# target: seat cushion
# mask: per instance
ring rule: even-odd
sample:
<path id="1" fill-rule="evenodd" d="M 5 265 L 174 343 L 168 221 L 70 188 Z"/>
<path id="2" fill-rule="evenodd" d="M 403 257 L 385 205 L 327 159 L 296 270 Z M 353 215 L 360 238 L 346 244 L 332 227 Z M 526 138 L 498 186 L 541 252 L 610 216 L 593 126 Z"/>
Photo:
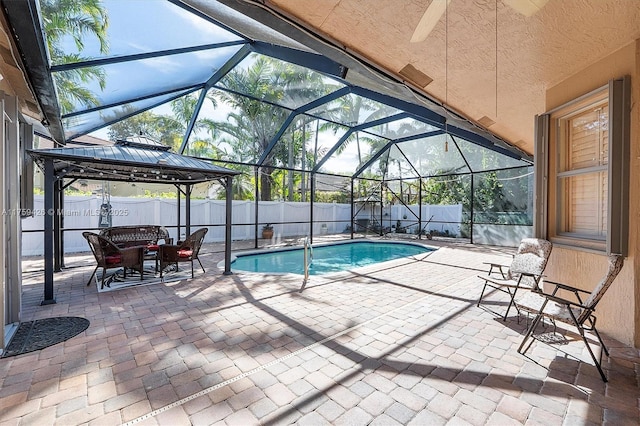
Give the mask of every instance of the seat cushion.
<path id="1" fill-rule="evenodd" d="M 554 302 L 549 302 L 545 307 L 544 311 L 544 315 L 555 320 L 570 324 L 573 324 L 573 322 L 571 311 L 576 319 L 580 317 L 582 313 L 582 309 L 567 306 L 567 305 Z"/>
<path id="2" fill-rule="evenodd" d="M 115 255 L 111 255 L 105 256 L 105 261 L 107 265 L 112 265 L 121 263 L 122 259 L 122 255 L 118 254 L 113 254 Z"/>
<path id="3" fill-rule="evenodd" d="M 178 255 L 178 257 L 183 258 L 188 258 L 192 256 L 193 252 L 194 251 L 190 250 L 182 249 L 184 250 L 179 250 L 177 251 Z"/>
<path id="4" fill-rule="evenodd" d="M 533 292 L 526 292 L 523 297 L 521 297 L 515 301 L 516 306 L 520 309 L 536 314 L 539 312 L 546 298 L 537 293 Z"/>
<path id="5" fill-rule="evenodd" d="M 571 313 L 578 319 L 582 313 L 582 309 L 575 307 L 570 307 L 566 304 L 558 303 L 554 301 L 549 301 L 546 305 L 544 311 L 544 315 L 549 318 L 573 325 L 573 321 Z M 534 314 L 538 314 L 546 298 L 534 292 L 530 292 L 519 299 L 515 301 L 517 307 Z"/>

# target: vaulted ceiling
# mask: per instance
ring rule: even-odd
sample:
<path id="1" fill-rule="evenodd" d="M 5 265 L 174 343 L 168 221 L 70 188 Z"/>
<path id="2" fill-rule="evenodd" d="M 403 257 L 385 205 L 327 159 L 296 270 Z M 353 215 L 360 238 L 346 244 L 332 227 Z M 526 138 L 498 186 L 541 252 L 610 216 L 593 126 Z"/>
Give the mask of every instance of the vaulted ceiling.
<path id="1" fill-rule="evenodd" d="M 432 98 L 456 110 L 529 153 L 533 151 L 533 116 L 545 110 L 544 96 L 546 90 L 584 68 L 640 37 L 640 1 L 634 0 L 371 0 L 266 0 L 261 7 L 299 24 L 344 50 L 373 64 Z M 232 7 L 257 2 L 223 1 Z M 419 82 L 422 73 L 427 79 Z"/>

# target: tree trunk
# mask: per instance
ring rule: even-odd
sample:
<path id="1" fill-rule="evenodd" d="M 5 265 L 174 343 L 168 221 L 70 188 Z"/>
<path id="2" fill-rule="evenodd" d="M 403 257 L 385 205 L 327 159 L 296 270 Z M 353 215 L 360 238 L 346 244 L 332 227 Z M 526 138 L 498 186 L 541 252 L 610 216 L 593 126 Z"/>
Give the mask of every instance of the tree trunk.
<path id="1" fill-rule="evenodd" d="M 260 175 L 260 199 L 263 201 L 271 201 L 271 188 L 273 168 L 269 167 L 262 167 Z"/>

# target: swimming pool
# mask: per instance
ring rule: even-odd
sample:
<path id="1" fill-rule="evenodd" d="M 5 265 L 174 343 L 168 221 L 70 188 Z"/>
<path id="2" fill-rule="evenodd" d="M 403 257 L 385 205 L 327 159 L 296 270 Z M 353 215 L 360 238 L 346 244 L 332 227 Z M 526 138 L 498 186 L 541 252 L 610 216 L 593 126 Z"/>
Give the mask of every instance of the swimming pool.
<path id="1" fill-rule="evenodd" d="M 313 246 L 313 258 L 309 270 L 309 275 L 319 275 L 348 270 L 358 267 L 400 258 L 412 256 L 429 252 L 435 249 L 416 244 L 391 242 L 357 241 L 317 246 Z M 238 255 L 231 265 L 232 269 L 251 272 L 304 274 L 303 265 L 303 248 L 297 248 L 257 253 Z"/>

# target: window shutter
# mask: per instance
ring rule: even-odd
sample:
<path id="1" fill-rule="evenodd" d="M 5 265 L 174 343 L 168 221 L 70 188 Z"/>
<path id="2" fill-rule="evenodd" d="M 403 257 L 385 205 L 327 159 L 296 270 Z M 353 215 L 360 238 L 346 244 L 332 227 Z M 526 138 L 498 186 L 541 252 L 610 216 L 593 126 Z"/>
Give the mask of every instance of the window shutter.
<path id="1" fill-rule="evenodd" d="M 533 231 L 535 237 L 544 239 L 548 238 L 548 225 L 547 221 L 548 217 L 547 209 L 548 203 L 548 167 L 550 118 L 549 113 L 535 116 L 535 125 L 534 168 L 534 210 Z"/>
<path id="2" fill-rule="evenodd" d="M 610 100 L 609 105 L 609 142 L 608 147 L 610 162 L 608 181 L 609 204 L 608 209 L 611 215 L 607 230 L 607 254 L 616 253 L 626 256 L 628 251 L 629 184 L 630 128 L 630 102 L 631 92 L 630 77 L 626 76 L 622 79 L 609 81 Z"/>

